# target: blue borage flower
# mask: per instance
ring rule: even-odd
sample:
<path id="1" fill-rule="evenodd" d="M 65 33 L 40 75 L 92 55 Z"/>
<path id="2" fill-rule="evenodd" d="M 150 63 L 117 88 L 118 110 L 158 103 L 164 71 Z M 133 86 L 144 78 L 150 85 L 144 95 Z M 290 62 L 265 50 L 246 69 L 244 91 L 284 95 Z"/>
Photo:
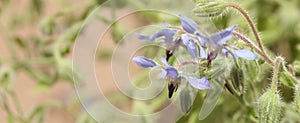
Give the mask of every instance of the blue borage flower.
<path id="1" fill-rule="evenodd" d="M 148 40 L 152 42 L 159 38 L 163 37 L 162 43 L 166 45 L 166 58 L 162 58 L 161 60 L 164 69 L 161 77 L 168 80 L 169 99 L 171 98 L 174 91 L 175 93 L 182 79 L 186 79 L 192 87 L 203 90 L 211 88 L 211 85 L 206 77 L 199 78 L 187 77 L 180 76 L 179 71 L 175 67 L 171 66 L 167 63 L 168 59 L 172 56 L 174 51 L 180 46 L 184 46 L 189 54 L 196 60 L 203 59 L 207 59 L 207 67 L 209 67 L 211 63 L 220 53 L 228 58 L 228 53 L 234 58 L 241 58 L 249 60 L 254 60 L 258 58 L 256 54 L 247 49 L 240 49 L 236 46 L 227 44 L 227 41 L 232 38 L 232 34 L 237 25 L 234 25 L 226 29 L 208 36 L 201 35 L 198 31 L 199 27 L 196 22 L 183 15 L 179 15 L 181 23 L 182 29 L 174 27 L 166 22 L 163 22 L 163 24 L 166 28 L 160 30 L 152 35 L 145 35 L 137 34 L 137 37 L 142 40 Z M 150 59 L 140 56 L 138 56 L 133 58 L 136 64 L 142 67 L 147 68 L 155 67 L 156 63 Z"/>
<path id="2" fill-rule="evenodd" d="M 199 47 L 200 53 L 200 58 L 206 58 L 207 56 L 207 54 L 204 48 L 200 45 L 197 46 L 198 40 L 189 36 L 186 34 L 182 34 L 181 37 L 181 39 L 184 45 L 186 46 L 189 53 L 192 57 L 197 59 L 198 57 L 199 59 L 198 53 L 199 55 L 198 51 L 198 47 Z"/>
<path id="3" fill-rule="evenodd" d="M 232 37 L 232 33 L 237 26 L 238 25 L 234 25 L 226 29 L 216 33 L 212 34 L 209 36 L 205 36 L 196 31 L 200 28 L 195 21 L 186 17 L 187 16 L 179 15 L 181 21 L 181 25 L 183 30 L 180 30 L 176 28 L 173 29 L 171 25 L 166 22 L 162 24 L 168 27 L 160 30 L 156 33 L 149 36 L 138 34 L 137 33 L 137 37 L 142 40 L 148 40 L 153 42 L 156 38 L 164 37 L 163 43 L 165 44 L 167 49 L 166 52 L 166 56 L 167 61 L 173 54 L 177 47 L 181 46 L 185 46 L 189 54 L 196 60 L 200 59 L 207 58 L 208 66 L 210 65 L 211 61 L 215 59 L 220 52 L 227 57 L 229 53 L 233 58 L 243 58 L 249 60 L 254 60 L 258 58 L 256 54 L 247 49 L 239 49 L 234 46 L 230 47 L 235 47 L 234 49 L 230 48 L 228 44 L 225 45 L 228 40 Z M 178 36 L 175 34 L 181 34 Z M 206 50 L 203 48 L 206 47 Z"/>
<path id="4" fill-rule="evenodd" d="M 208 62 L 208 66 L 209 66 L 211 61 L 214 60 L 219 52 L 221 52 L 224 54 L 222 55 L 228 56 L 229 53 L 233 58 L 243 58 L 249 60 L 253 60 L 258 59 L 258 56 L 254 53 L 247 49 L 239 49 L 235 47 L 237 46 L 232 46 L 230 47 L 234 47 L 233 53 L 229 48 L 229 45 L 225 45 L 225 44 L 232 36 L 233 31 L 237 26 L 238 25 L 234 25 L 230 27 L 217 33 L 215 33 L 208 37 L 204 36 L 199 33 L 196 33 L 197 37 L 198 35 L 199 37 L 202 42 L 201 44 L 206 47 L 207 47 L 208 51 L 208 57 L 207 55 Z"/>
<path id="5" fill-rule="evenodd" d="M 154 34 L 149 36 L 143 35 L 137 33 L 137 37 L 142 40 L 148 40 L 153 42 L 156 39 L 162 37 L 164 37 L 163 43 L 166 45 L 167 51 L 166 53 L 167 57 L 166 56 L 167 62 L 169 57 L 175 50 L 177 48 L 180 46 L 185 46 L 187 49 L 190 55 L 194 58 L 199 58 L 198 54 L 198 49 L 196 44 L 198 40 L 189 36 L 185 34 L 179 35 L 176 39 L 175 35 L 182 31 L 178 29 L 166 28 L 160 30 Z M 181 20 L 182 26 L 186 32 L 193 34 L 199 28 L 195 22 L 188 18 L 182 15 L 179 15 Z M 172 26 L 166 22 L 163 22 L 163 26 L 169 26 L 167 27 Z M 200 53 L 204 53 L 205 50 L 200 46 Z M 201 55 L 201 58 L 205 58 L 202 56 L 207 56 L 203 54 L 199 54 Z"/>
<path id="6" fill-rule="evenodd" d="M 209 82 L 206 78 L 207 77 L 203 77 L 200 79 L 192 77 L 185 77 L 180 75 L 179 72 L 175 67 L 171 66 L 167 63 L 166 58 L 161 58 L 161 62 L 163 63 L 163 71 L 161 77 L 164 79 L 168 80 L 168 86 L 169 94 L 169 98 L 171 98 L 174 92 L 176 92 L 181 81 L 184 79 L 189 78 L 187 79 L 191 86 L 197 89 L 198 89 L 202 90 L 211 88 L 211 86 Z M 145 68 L 151 68 L 157 66 L 157 64 L 152 60 L 148 58 L 141 56 L 136 56 L 131 59 L 138 65 Z"/>

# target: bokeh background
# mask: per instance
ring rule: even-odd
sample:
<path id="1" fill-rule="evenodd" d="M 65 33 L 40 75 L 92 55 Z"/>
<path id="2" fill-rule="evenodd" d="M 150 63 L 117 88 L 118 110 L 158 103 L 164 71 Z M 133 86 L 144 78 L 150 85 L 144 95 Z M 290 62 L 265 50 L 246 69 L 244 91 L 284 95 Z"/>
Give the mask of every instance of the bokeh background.
<path id="1" fill-rule="evenodd" d="M 0 123 L 12 122 L 27 123 L 35 122 L 48 123 L 79 123 L 96 122 L 85 110 L 82 106 L 78 98 L 74 86 L 72 68 L 72 56 L 75 40 L 85 20 L 91 12 L 99 6 L 106 2 L 106 0 L 13 0 L 0 0 L 0 94 Z M 128 112 L 140 112 L 138 108 L 132 105 L 137 104 L 129 98 L 121 95 L 113 82 L 111 70 L 111 60 L 114 49 L 122 38 L 130 31 L 134 28 L 150 24 L 161 24 L 161 22 L 166 21 L 176 24 L 180 24 L 178 18 L 164 14 L 153 12 L 142 12 L 129 15 L 118 23 L 114 23 L 114 19 L 123 13 L 139 9 L 164 7 L 176 14 L 182 13 L 192 14 L 193 1 L 186 2 L 183 0 L 179 1 L 165 0 L 140 1 L 136 0 L 110 0 L 112 1 L 104 6 L 103 13 L 95 15 L 102 27 L 93 30 L 107 30 L 101 41 L 101 48 L 97 49 L 95 56 L 96 67 L 102 69 L 96 69 L 96 75 L 101 76 L 101 81 L 106 83 L 99 83 L 101 89 L 107 97 L 119 107 Z M 295 66 L 296 76 L 300 75 L 300 8 L 300 0 L 232 0 L 248 11 L 249 15 L 254 19 L 264 43 L 267 48 L 269 53 L 273 55 L 280 55 L 286 58 L 287 63 Z M 217 108 L 207 120 L 202 122 L 227 122 L 242 121 L 244 115 L 234 112 L 239 109 L 239 104 L 229 92 L 223 92 L 225 93 Z M 254 40 L 246 22 L 238 12 L 232 10 L 228 10 L 225 15 L 209 19 L 217 29 L 221 30 L 233 24 L 238 23 L 240 28 L 243 28 L 242 32 Z M 281 89 L 284 101 L 291 102 L 293 96 L 293 88 L 283 85 Z M 133 65 L 132 72 L 132 77 L 143 70 Z M 269 70 L 261 80 L 269 80 L 271 71 Z M 171 101 L 166 99 L 160 99 L 163 101 L 158 104 L 167 105 Z M 151 56 L 156 54 L 147 51 L 139 53 Z M 140 120 L 137 122 L 158 122 L 154 120 Z M 291 122 L 300 122 L 296 115 Z M 197 122 L 197 120 L 187 120 L 184 122 Z M 247 120 L 243 122 L 255 122 L 255 120 Z M 139 85 L 142 87 L 148 84 L 146 83 Z M 78 74 L 85 74 L 78 71 Z M 232 106 L 232 110 L 227 108 Z M 158 50 L 154 48 L 151 50 Z"/>

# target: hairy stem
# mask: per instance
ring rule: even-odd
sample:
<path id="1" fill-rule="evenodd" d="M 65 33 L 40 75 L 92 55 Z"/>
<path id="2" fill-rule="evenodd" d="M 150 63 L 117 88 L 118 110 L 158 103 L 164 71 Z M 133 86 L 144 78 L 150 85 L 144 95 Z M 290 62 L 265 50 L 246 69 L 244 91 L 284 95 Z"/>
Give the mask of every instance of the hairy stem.
<path id="1" fill-rule="evenodd" d="M 279 57 L 276 57 L 273 69 L 273 74 L 271 86 L 271 90 L 273 90 L 273 91 L 277 90 L 278 81 L 278 77 L 280 68 L 281 61 L 283 61 L 283 58 Z"/>
<path id="2" fill-rule="evenodd" d="M 198 63 L 199 62 L 191 61 L 187 61 L 180 63 L 177 67 L 177 68 L 179 71 L 181 67 L 185 65 L 192 64 L 197 65 Z"/>
<path id="3" fill-rule="evenodd" d="M 266 54 L 261 51 L 252 41 L 245 36 L 241 34 L 238 32 L 234 31 L 233 34 L 233 35 L 237 37 L 243 41 L 250 47 L 253 49 L 261 56 L 270 64 L 275 66 L 275 64 L 273 60 Z M 297 83 L 300 83 L 298 79 L 296 78 L 293 70 L 289 70 L 286 68 L 284 59 L 280 57 L 281 59 L 281 61 L 284 71 L 286 71 L 291 78 Z"/>
<path id="4" fill-rule="evenodd" d="M 261 39 L 259 35 L 256 27 L 255 26 L 253 21 L 250 17 L 246 11 L 236 4 L 232 2 L 228 2 L 227 5 L 233 8 L 234 8 L 240 12 L 246 19 L 251 28 L 252 32 L 253 32 L 257 42 L 262 53 L 267 57 L 268 57 L 270 56 L 266 55 L 266 52 L 262 43 Z M 269 60 L 272 58 L 266 58 Z"/>
<path id="5" fill-rule="evenodd" d="M 243 41 L 250 47 L 253 49 L 265 59 L 269 64 L 274 65 L 274 61 L 265 53 L 260 49 L 249 39 L 245 36 L 238 32 L 234 31 L 233 34 L 233 35 L 237 37 Z"/>

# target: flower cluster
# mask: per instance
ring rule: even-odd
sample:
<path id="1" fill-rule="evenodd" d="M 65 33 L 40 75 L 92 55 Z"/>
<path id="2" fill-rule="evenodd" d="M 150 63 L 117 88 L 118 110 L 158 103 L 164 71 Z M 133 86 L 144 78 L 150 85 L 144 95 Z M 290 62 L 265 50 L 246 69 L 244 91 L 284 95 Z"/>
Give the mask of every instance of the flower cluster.
<path id="1" fill-rule="evenodd" d="M 226 29 L 208 36 L 202 34 L 198 31 L 199 27 L 195 21 L 182 15 L 178 15 L 180 19 L 182 28 L 175 27 L 165 22 L 164 23 L 165 28 L 162 29 L 152 35 L 147 35 L 137 34 L 137 37 L 142 40 L 147 40 L 153 42 L 159 39 L 163 38 L 163 41 L 158 41 L 166 46 L 166 58 L 162 58 L 161 60 L 164 71 L 161 77 L 168 81 L 169 98 L 171 98 L 174 91 L 175 93 L 182 79 L 186 79 L 192 87 L 203 90 L 211 88 L 211 86 L 207 78 L 208 77 L 197 78 L 186 76 L 181 76 L 179 73 L 180 70 L 168 64 L 168 60 L 174 53 L 178 47 L 184 47 L 187 51 L 193 58 L 196 64 L 200 60 L 206 60 L 207 66 L 205 67 L 210 67 L 211 63 L 217 56 L 219 54 L 226 56 L 231 55 L 232 58 L 241 58 L 249 60 L 254 60 L 258 58 L 256 54 L 247 49 L 240 49 L 234 45 L 230 45 L 226 42 L 232 37 L 232 34 L 237 25 L 234 25 Z M 148 58 L 141 56 L 137 56 L 132 59 L 138 65 L 145 68 L 151 68 L 157 66 L 158 64 L 152 60 Z"/>

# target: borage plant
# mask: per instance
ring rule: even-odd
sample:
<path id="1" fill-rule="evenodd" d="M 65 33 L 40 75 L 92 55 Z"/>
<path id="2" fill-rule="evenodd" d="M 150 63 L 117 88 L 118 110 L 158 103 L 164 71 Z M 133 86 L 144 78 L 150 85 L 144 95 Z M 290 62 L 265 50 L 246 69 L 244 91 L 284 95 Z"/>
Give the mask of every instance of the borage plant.
<path id="1" fill-rule="evenodd" d="M 179 18 L 181 22 L 181 26 L 174 26 L 166 22 L 163 23 L 164 27 L 152 35 L 145 35 L 137 33 L 137 37 L 141 40 L 150 41 L 154 43 L 163 44 L 165 47 L 165 56 L 159 60 L 150 59 L 143 56 L 135 56 L 132 60 L 138 65 L 145 68 L 152 68 L 157 67 L 162 69 L 161 77 L 168 82 L 168 89 L 169 93 L 168 97 L 171 98 L 174 92 L 182 85 L 187 85 L 183 82 L 189 83 L 191 87 L 201 90 L 212 89 L 211 83 L 218 81 L 246 107 L 246 111 L 249 112 L 247 121 L 262 122 L 269 122 L 267 123 L 279 122 L 282 116 L 282 104 L 291 105 L 297 104 L 299 95 L 298 89 L 295 88 L 295 96 L 294 103 L 286 103 L 281 100 L 280 91 L 278 88 L 279 75 L 284 77 L 279 78 L 283 84 L 290 83 L 291 87 L 295 87 L 299 87 L 299 80 L 296 78 L 293 67 L 286 68 L 284 57 L 279 56 L 272 58 L 266 51 L 253 21 L 246 11 L 236 4 L 231 2 L 196 2 L 197 5 L 193 12 L 198 16 L 206 16 L 211 17 L 223 15 L 230 8 L 235 9 L 243 15 L 248 23 L 254 35 L 257 44 L 237 30 L 238 24 L 233 25 L 225 29 L 213 34 L 208 34 L 202 30 L 196 22 L 180 13 Z M 255 91 L 262 92 L 263 88 L 258 89 L 254 85 L 254 81 L 260 81 L 259 86 L 263 86 L 261 81 L 265 81 L 261 78 L 258 78 L 255 74 L 259 75 L 263 69 L 266 70 L 271 66 L 273 69 L 273 75 L 270 86 L 261 96 L 257 95 Z M 185 55 L 181 52 L 175 53 L 182 48 L 193 58 L 176 64 L 171 59 L 175 55 Z M 184 68 L 185 65 L 191 65 L 195 68 L 200 68 L 192 72 Z M 244 95 L 253 94 L 252 98 L 247 100 Z M 188 98 L 180 96 L 182 102 Z M 231 40 L 233 36 L 240 40 Z M 188 109 L 184 108 L 186 113 L 190 110 L 190 106 Z M 189 86 L 182 86 L 183 90 Z M 250 87 L 250 91 L 245 90 Z M 183 118 L 189 117 L 185 115 Z M 180 119 L 178 122 L 184 121 Z"/>

